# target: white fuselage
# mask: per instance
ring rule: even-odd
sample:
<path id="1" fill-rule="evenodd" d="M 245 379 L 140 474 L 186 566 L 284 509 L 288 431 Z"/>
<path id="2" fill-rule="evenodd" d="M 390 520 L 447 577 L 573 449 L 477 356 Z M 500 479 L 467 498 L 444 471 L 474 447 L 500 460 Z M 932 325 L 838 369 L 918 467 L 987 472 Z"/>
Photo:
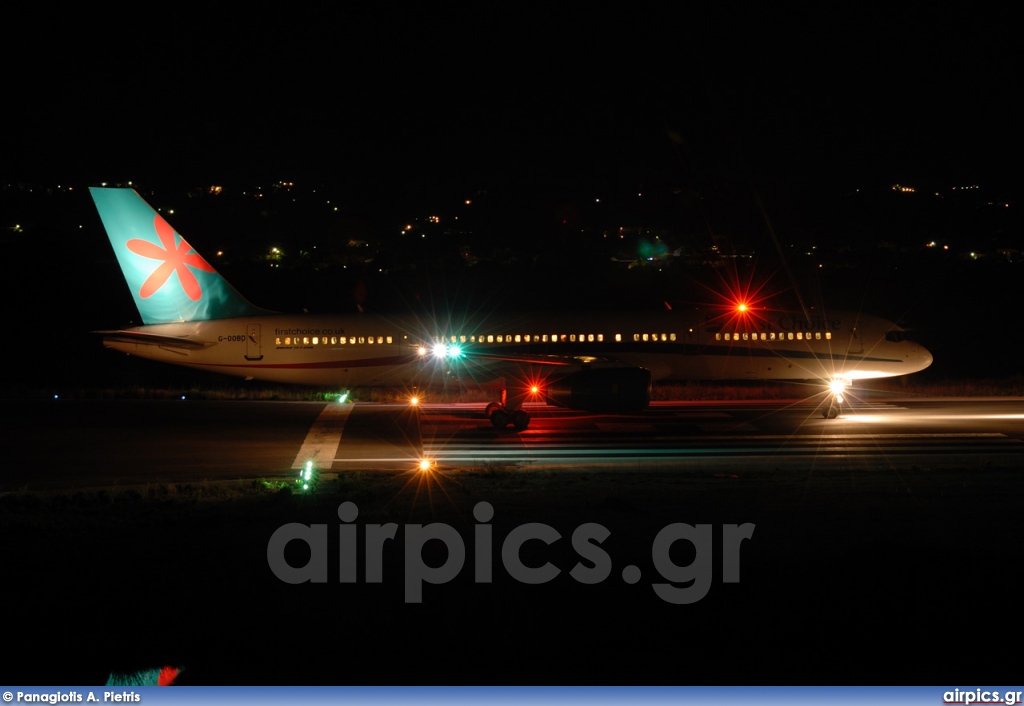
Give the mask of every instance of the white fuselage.
<path id="1" fill-rule="evenodd" d="M 471 317 L 453 314 L 426 320 L 365 314 L 336 316 L 274 314 L 263 316 L 143 326 L 104 334 L 106 346 L 129 354 L 229 375 L 276 382 L 345 387 L 376 385 L 422 385 L 453 374 L 482 381 L 507 374 L 511 365 L 556 366 L 577 360 L 647 368 L 655 380 L 811 380 L 880 378 L 914 373 L 931 365 L 932 355 L 894 324 L 878 317 L 835 312 L 826 316 L 760 311 L 728 316 L 696 309 L 687 311 L 497 315 Z"/>

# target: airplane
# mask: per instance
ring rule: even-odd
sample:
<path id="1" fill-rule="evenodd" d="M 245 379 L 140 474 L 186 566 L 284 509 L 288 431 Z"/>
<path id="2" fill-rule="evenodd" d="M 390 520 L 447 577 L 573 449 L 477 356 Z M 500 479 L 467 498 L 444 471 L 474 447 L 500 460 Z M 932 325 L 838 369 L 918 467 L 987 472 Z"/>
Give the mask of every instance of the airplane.
<path id="1" fill-rule="evenodd" d="M 496 388 L 502 396 L 483 410 L 496 429 L 526 430 L 531 419 L 522 404 L 532 398 L 565 408 L 603 412 L 633 411 L 648 408 L 654 380 L 728 380 L 821 381 L 827 400 L 821 407 L 826 418 L 839 416 L 846 387 L 856 380 L 908 375 L 929 367 L 933 356 L 895 323 L 866 313 L 773 311 L 740 302 L 727 310 L 703 307 L 682 311 L 559 313 L 513 315 L 448 313 L 428 318 L 361 313 L 331 315 L 277 313 L 255 306 L 242 296 L 132 188 L 90 187 L 90 192 L 144 325 L 100 332 L 105 347 L 143 358 L 254 380 L 328 386 L 336 390 L 365 386 L 391 386 L 423 389 L 452 379 Z"/>

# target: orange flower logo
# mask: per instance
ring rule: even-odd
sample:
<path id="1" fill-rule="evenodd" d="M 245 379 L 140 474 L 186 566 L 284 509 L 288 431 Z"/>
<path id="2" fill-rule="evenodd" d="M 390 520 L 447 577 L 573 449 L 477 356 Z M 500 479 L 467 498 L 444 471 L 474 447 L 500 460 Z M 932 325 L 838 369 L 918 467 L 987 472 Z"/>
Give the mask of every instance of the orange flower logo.
<path id="1" fill-rule="evenodd" d="M 154 220 L 154 226 L 158 237 L 163 247 L 142 239 L 127 240 L 126 247 L 135 254 L 162 262 L 147 278 L 140 290 L 140 296 L 145 299 L 156 293 L 166 283 L 172 272 L 177 272 L 179 281 L 185 294 L 194 302 L 202 298 L 202 290 L 198 281 L 189 266 L 208 272 L 216 271 L 201 256 L 193 251 L 190 245 L 183 239 L 176 243 L 174 229 L 158 214 Z"/>

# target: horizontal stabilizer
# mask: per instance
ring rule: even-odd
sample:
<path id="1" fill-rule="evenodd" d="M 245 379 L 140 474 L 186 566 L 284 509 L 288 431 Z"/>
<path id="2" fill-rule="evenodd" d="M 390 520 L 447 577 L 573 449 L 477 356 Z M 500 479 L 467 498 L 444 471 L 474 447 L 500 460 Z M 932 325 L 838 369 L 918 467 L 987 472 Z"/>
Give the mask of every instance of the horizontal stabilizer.
<path id="1" fill-rule="evenodd" d="M 188 350 L 201 350 L 213 345 L 213 343 L 180 337 L 124 330 L 112 330 L 110 331 L 95 331 L 94 333 L 102 335 L 105 343 L 117 342 L 159 346 L 166 348 L 176 348 Z"/>

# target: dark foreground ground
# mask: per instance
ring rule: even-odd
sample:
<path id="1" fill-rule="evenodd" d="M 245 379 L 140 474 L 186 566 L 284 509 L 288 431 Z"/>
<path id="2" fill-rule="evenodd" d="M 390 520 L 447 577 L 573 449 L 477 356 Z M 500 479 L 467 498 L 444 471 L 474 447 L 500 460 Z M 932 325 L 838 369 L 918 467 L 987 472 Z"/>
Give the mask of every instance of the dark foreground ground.
<path id="1" fill-rule="evenodd" d="M 1018 672 L 1023 486 L 1019 470 L 975 468 L 954 471 L 909 468 L 824 474 L 783 471 L 748 473 L 739 465 L 733 474 L 694 470 L 542 471 L 498 467 L 428 474 L 355 473 L 322 481 L 315 494 L 304 496 L 251 484 L 155 486 L 97 492 L 0 496 L 7 649 L 0 682 L 18 684 L 102 684 L 110 671 L 168 664 L 185 665 L 181 684 L 805 684 L 1000 682 Z M 424 586 L 421 604 L 405 600 L 407 524 L 447 523 L 466 544 L 465 566 L 451 582 Z M 275 577 L 268 564 L 268 541 L 286 523 L 327 524 L 328 582 L 288 584 Z M 549 562 L 561 572 L 548 582 L 532 586 L 513 579 L 503 565 L 501 545 L 514 527 L 545 522 L 562 536 L 550 545 L 534 538 L 521 548 L 523 563 L 534 568 Z M 704 598 L 678 606 L 660 598 L 651 584 L 665 583 L 671 564 L 684 566 L 709 560 L 713 578 Z M 493 583 L 474 582 L 474 506 L 484 500 L 493 506 Z M 347 500 L 358 507 L 359 568 L 356 583 L 340 583 L 339 505 Z M 366 582 L 364 540 L 367 525 L 392 522 L 402 527 L 383 552 L 382 583 Z M 679 539 L 656 562 L 651 549 L 660 530 L 674 523 L 712 525 L 710 550 Z M 723 524 L 754 523 L 754 534 L 740 545 L 740 582 L 723 582 Z M 569 574 L 586 553 L 612 562 L 608 579 L 588 586 Z M 570 542 L 574 529 L 597 522 L 610 532 L 597 555 Z M 440 540 L 430 540 L 421 553 L 428 565 L 441 566 L 448 555 Z M 311 553 L 294 541 L 284 553 L 293 566 L 302 566 Z M 637 583 L 623 580 L 624 567 L 639 569 Z"/>

